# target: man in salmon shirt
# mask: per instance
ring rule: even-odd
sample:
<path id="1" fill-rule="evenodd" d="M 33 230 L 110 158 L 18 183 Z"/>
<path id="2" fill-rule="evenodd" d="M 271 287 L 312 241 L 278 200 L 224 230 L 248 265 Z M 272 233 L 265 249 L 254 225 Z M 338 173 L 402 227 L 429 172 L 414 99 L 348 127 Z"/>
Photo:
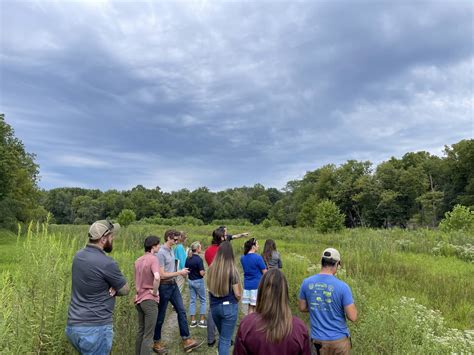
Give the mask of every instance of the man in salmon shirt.
<path id="1" fill-rule="evenodd" d="M 158 259 L 155 255 L 160 249 L 160 241 L 159 237 L 153 236 L 149 236 L 144 241 L 144 246 L 145 254 L 137 259 L 135 263 L 135 276 L 136 294 L 134 303 L 138 313 L 138 330 L 136 340 L 136 349 L 135 354 L 149 354 L 152 352 L 154 331 L 157 319 L 158 312 L 159 294 L 158 290 L 160 282 L 159 264 Z"/>

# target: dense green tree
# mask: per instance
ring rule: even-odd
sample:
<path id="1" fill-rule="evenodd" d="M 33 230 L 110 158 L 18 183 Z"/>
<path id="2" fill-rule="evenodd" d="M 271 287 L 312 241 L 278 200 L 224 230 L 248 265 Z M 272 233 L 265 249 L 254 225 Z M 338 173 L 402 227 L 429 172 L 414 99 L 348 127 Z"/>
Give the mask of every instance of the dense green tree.
<path id="1" fill-rule="evenodd" d="M 322 233 L 335 232 L 342 230 L 344 227 L 344 220 L 345 216 L 340 210 L 334 202 L 328 200 L 324 200 L 315 205 L 316 216 L 316 220 L 314 226 L 318 231 Z"/>
<path id="2" fill-rule="evenodd" d="M 4 114 L 0 114 L 0 226 L 12 228 L 16 225 L 16 221 L 26 222 L 35 217 L 41 211 L 38 204 L 40 195 L 37 187 L 38 177 L 38 165 L 34 162 L 35 156 L 26 151 L 23 144 L 19 139 L 15 137 L 14 132 L 10 125 L 6 123 Z"/>
<path id="3" fill-rule="evenodd" d="M 136 220 L 136 215 L 134 211 L 130 209 L 123 209 L 119 214 L 117 218 L 118 223 L 122 226 L 126 227 Z"/>

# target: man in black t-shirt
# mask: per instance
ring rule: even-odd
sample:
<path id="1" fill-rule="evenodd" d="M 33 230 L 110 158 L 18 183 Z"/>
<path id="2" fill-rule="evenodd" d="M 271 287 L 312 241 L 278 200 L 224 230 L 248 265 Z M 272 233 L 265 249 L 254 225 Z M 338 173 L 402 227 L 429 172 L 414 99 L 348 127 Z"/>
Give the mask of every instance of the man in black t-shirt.
<path id="1" fill-rule="evenodd" d="M 78 352 L 90 354 L 94 353 L 107 354 L 111 352 L 113 336 L 113 311 L 115 303 L 115 296 L 123 296 L 129 294 L 129 287 L 115 260 L 106 255 L 113 250 L 113 240 L 121 225 L 111 223 L 107 220 L 101 220 L 92 224 L 89 230 L 89 243 L 74 256 L 72 267 L 72 280 L 71 301 L 69 306 L 66 333 L 70 342 Z"/>

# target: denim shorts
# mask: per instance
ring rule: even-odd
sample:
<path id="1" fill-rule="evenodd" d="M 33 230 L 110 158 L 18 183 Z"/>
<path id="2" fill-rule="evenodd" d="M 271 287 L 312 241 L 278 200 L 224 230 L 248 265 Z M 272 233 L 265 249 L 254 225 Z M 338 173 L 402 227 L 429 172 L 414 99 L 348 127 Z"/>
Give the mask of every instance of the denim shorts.
<path id="1" fill-rule="evenodd" d="M 243 293 L 242 302 L 244 304 L 251 304 L 249 305 L 254 306 L 256 305 L 257 297 L 257 289 L 253 290 L 248 290 L 244 289 Z"/>
<path id="2" fill-rule="evenodd" d="M 94 326 L 67 326 L 65 332 L 69 341 L 80 354 L 87 355 L 108 355 L 112 349 L 113 335 L 113 324 L 108 325 Z"/>

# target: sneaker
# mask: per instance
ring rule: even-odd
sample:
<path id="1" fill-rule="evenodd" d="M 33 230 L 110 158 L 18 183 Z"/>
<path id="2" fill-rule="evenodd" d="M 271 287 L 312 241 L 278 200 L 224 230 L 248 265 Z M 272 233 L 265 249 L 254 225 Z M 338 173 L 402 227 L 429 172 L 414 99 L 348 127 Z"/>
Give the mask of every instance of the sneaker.
<path id="1" fill-rule="evenodd" d="M 198 326 L 198 324 L 196 320 L 192 321 L 191 320 L 190 327 L 193 328 L 195 327 Z"/>
<path id="2" fill-rule="evenodd" d="M 152 349 L 155 353 L 162 354 L 166 354 L 167 352 L 167 350 L 164 344 L 160 341 L 154 341 L 153 347 Z"/>
<path id="3" fill-rule="evenodd" d="M 205 320 L 201 320 L 197 325 L 199 326 L 197 327 L 203 328 L 207 328 L 207 322 Z"/>
<path id="4" fill-rule="evenodd" d="M 210 342 L 208 342 L 208 347 L 213 347 L 215 345 L 216 341 L 215 339 L 214 341 Z"/>
<path id="5" fill-rule="evenodd" d="M 203 341 L 197 341 L 191 338 L 189 338 L 184 340 L 183 341 L 183 345 L 184 351 L 188 353 L 202 345 Z"/>

